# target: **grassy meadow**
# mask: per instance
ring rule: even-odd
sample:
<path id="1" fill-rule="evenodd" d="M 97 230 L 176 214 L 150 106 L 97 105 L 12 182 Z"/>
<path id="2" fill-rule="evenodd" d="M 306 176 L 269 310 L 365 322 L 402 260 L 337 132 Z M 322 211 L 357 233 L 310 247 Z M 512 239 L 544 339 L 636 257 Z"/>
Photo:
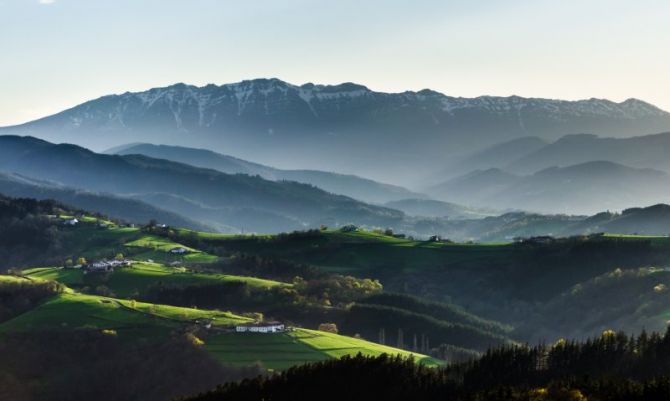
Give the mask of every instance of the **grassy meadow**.
<path id="1" fill-rule="evenodd" d="M 183 285 L 209 284 L 234 281 L 247 283 L 250 287 L 259 288 L 268 288 L 289 285 L 284 283 L 252 277 L 196 272 L 191 271 L 181 267 L 166 266 L 160 263 L 138 262 L 129 267 L 118 268 L 114 273 L 109 275 L 104 284 L 116 295 L 123 298 L 145 293 L 150 286 L 159 282 L 166 284 Z M 80 288 L 86 285 L 84 272 L 80 269 L 69 269 L 50 267 L 28 269 L 23 271 L 26 277 L 58 281 L 70 287 Z"/>

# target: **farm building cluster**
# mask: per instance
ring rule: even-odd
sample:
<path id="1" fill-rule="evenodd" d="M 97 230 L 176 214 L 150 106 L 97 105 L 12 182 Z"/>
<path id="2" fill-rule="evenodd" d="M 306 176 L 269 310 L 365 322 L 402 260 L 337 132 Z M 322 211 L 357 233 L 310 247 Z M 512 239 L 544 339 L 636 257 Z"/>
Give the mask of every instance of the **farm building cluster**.
<path id="1" fill-rule="evenodd" d="M 285 325 L 283 323 L 275 321 L 269 321 L 271 322 L 252 323 L 242 324 L 235 326 L 235 331 L 239 333 L 243 333 L 247 332 L 252 333 L 277 333 L 286 331 Z"/>
<path id="2" fill-rule="evenodd" d="M 85 273 L 90 272 L 112 272 L 115 268 L 122 267 L 128 267 L 132 265 L 132 261 L 127 259 L 121 260 L 103 260 L 85 264 L 86 265 L 80 266 Z"/>

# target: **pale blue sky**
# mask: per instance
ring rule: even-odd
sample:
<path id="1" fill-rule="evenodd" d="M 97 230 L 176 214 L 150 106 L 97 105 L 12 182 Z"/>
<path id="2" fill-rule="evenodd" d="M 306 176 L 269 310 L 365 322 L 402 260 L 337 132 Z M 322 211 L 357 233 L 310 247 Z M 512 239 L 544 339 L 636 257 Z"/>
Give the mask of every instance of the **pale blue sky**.
<path id="1" fill-rule="evenodd" d="M 104 94 L 141 90 L 181 82 L 201 85 L 209 83 L 219 84 L 260 77 L 276 77 L 296 84 L 357 82 L 379 91 L 419 90 L 428 87 L 453 96 L 512 95 L 573 99 L 599 97 L 620 101 L 630 97 L 642 98 L 670 111 L 670 0 L 356 0 L 255 0 L 237 1 L 215 0 L 0 0 L 0 125 L 19 123 L 56 112 Z"/>

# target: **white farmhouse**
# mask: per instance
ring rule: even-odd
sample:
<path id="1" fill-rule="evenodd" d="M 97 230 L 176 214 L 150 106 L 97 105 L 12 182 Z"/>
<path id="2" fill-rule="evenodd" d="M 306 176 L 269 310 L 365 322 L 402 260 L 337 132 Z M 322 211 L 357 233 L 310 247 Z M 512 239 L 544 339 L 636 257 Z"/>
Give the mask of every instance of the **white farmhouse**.
<path id="1" fill-rule="evenodd" d="M 271 322 L 253 323 L 245 324 L 241 324 L 236 326 L 236 332 L 241 333 L 247 332 L 254 333 L 276 333 L 285 331 L 285 325 L 282 323 L 273 321 Z"/>
<path id="2" fill-rule="evenodd" d="M 188 250 L 182 247 L 177 247 L 179 248 L 174 248 L 170 250 L 170 253 L 175 254 L 184 254 L 188 253 Z"/>
<path id="3" fill-rule="evenodd" d="M 69 219 L 64 221 L 62 225 L 75 226 L 79 223 L 79 220 L 75 218 L 71 219 Z"/>

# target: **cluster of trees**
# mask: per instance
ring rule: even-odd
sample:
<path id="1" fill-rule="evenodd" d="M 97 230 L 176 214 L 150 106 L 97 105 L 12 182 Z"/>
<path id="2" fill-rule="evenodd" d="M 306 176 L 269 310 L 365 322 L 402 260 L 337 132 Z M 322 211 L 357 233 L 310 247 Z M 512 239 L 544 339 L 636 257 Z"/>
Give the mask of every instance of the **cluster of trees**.
<path id="1" fill-rule="evenodd" d="M 77 244 L 70 240 L 73 236 L 72 231 L 64 227 L 59 219 L 53 219 L 48 216 L 79 216 L 84 214 L 101 219 L 107 218 L 97 213 L 91 213 L 69 207 L 52 200 L 41 200 L 18 198 L 11 198 L 0 195 L 0 272 L 13 268 L 35 265 L 62 265 L 70 258 L 73 264 L 76 259 L 73 254 Z M 99 238 L 103 245 L 108 245 L 108 239 Z"/>
<path id="2" fill-rule="evenodd" d="M 409 349 L 426 353 L 430 352 L 431 347 L 422 346 L 427 340 L 429 345 L 451 344 L 466 349 L 483 351 L 490 347 L 506 344 L 510 342 L 507 337 L 464 324 L 437 319 L 428 315 L 417 313 L 403 309 L 383 305 L 365 304 L 355 304 L 349 308 L 343 322 L 339 326 L 342 332 L 347 334 L 358 333 L 365 338 L 376 340 L 380 337 L 380 330 L 384 331 L 382 343 L 405 349 Z"/>
<path id="3" fill-rule="evenodd" d="M 452 373 L 459 372 L 465 386 L 476 389 L 495 386 L 510 385 L 541 385 L 553 380 L 572 378 L 593 377 L 620 377 L 638 380 L 648 380 L 670 374 L 670 329 L 663 335 L 656 333 L 649 334 L 644 331 L 637 336 L 628 336 L 621 332 L 615 332 L 608 330 L 598 337 L 581 342 L 560 340 L 551 345 L 541 345 L 533 347 L 505 347 L 489 350 L 479 359 L 452 369 Z"/>
<path id="4" fill-rule="evenodd" d="M 254 310 L 268 313 L 273 312 L 285 318 L 290 316 L 296 307 L 301 308 L 315 307 L 344 306 L 364 297 L 382 291 L 382 286 L 378 281 L 367 279 L 359 279 L 347 276 L 333 275 L 327 277 L 310 280 L 306 280 L 300 277 L 294 277 L 292 287 L 280 286 L 269 288 L 253 287 L 242 281 L 234 281 L 221 283 L 207 284 L 176 285 L 159 282 L 149 287 L 146 294 L 140 294 L 140 298 L 150 302 L 184 306 L 195 306 L 201 308 L 223 308 L 237 310 Z"/>
<path id="5" fill-rule="evenodd" d="M 246 254 L 242 253 L 236 253 L 222 262 L 203 266 L 203 268 L 224 271 L 228 273 L 242 275 L 261 277 L 271 279 L 282 281 L 291 281 L 294 277 L 298 276 L 308 280 L 319 278 L 326 277 L 326 273 L 312 266 L 298 263 L 274 257 L 270 257 Z"/>
<path id="6" fill-rule="evenodd" d="M 30 281 L 25 279 L 14 281 L 0 281 L 0 323 L 8 320 L 35 307 L 45 300 L 59 293 L 63 292 L 65 287 L 57 282 L 45 281 Z"/>
<path id="7" fill-rule="evenodd" d="M 479 328 L 486 331 L 501 334 L 507 334 L 513 329 L 499 322 L 482 318 L 468 312 L 458 305 L 429 301 L 406 294 L 392 293 L 385 292 L 373 295 L 359 300 L 358 303 L 372 305 L 382 305 L 392 307 L 430 316 L 440 320 L 460 323 Z"/>
<path id="8" fill-rule="evenodd" d="M 381 293 L 383 289 L 382 284 L 377 280 L 365 278 L 361 279 L 350 276 L 345 276 L 334 274 L 325 277 L 306 280 L 301 277 L 295 277 L 292 282 L 296 292 L 309 301 L 319 303 L 326 306 L 331 306 L 336 305 L 341 307 L 368 296 Z"/>
<path id="9" fill-rule="evenodd" d="M 662 268 L 645 268 L 626 270 L 617 268 L 609 272 L 574 286 L 569 290 L 548 302 L 537 306 L 535 313 L 529 314 L 523 322 L 515 327 L 515 334 L 533 343 L 544 340 L 555 341 L 559 335 L 571 338 L 584 338 L 599 334 L 604 327 L 637 331 L 643 328 L 654 331 L 664 330 L 665 321 L 658 318 L 668 310 L 668 287 L 670 283 L 670 273 Z M 625 302 L 612 302 L 616 299 L 625 300 Z"/>
<path id="10" fill-rule="evenodd" d="M 294 401 L 323 399 L 326 394 L 328 399 L 349 400 L 448 400 L 455 394 L 457 386 L 438 370 L 429 368 L 416 364 L 411 360 L 383 355 L 377 358 L 370 358 L 359 355 L 354 357 L 349 357 L 290 368 L 282 373 L 273 376 L 244 380 L 239 383 L 228 383 L 209 393 L 188 399 L 192 401 L 248 400 Z"/>
<path id="11" fill-rule="evenodd" d="M 237 383 L 228 383 L 209 393 L 188 399 L 192 401 L 247 400 L 255 399 L 301 401 L 321 398 L 324 388 L 333 399 L 366 399 L 403 400 L 410 399 L 456 401 L 578 401 L 594 400 L 607 401 L 670 401 L 670 331 L 664 335 L 643 333 L 633 338 L 620 333 L 606 332 L 601 336 L 582 343 L 561 341 L 551 346 L 525 347 L 504 347 L 489 351 L 481 359 L 444 368 L 426 368 L 403 358 L 383 356 L 377 358 L 358 356 L 297 367 L 273 376 L 245 380 Z"/>
<path id="12" fill-rule="evenodd" d="M 61 206 L 54 201 L 38 201 L 31 199 L 17 199 L 7 198 L 0 195 L 0 270 L 21 265 L 33 261 L 37 257 L 57 253 L 62 246 L 62 235 L 52 221 L 45 216 L 48 214 L 56 214 L 61 212 Z"/>
<path id="13" fill-rule="evenodd" d="M 14 334 L 3 333 L 0 348 L 0 399 L 16 401 L 110 400 L 162 401 L 202 392 L 213 388 L 220 383 L 259 375 L 262 371 L 259 367 L 237 368 L 224 366 L 182 336 L 176 336 L 163 342 L 138 343 L 119 339 L 113 331 L 100 332 L 95 330 L 61 331 L 51 331 Z"/>
<path id="14" fill-rule="evenodd" d="M 291 303 L 295 301 L 295 292 L 281 287 L 268 289 L 251 287 L 246 282 L 238 281 L 208 284 L 176 285 L 159 282 L 149 287 L 146 294 L 139 297 L 142 299 L 154 303 L 213 309 L 262 310 L 269 305 Z"/>

